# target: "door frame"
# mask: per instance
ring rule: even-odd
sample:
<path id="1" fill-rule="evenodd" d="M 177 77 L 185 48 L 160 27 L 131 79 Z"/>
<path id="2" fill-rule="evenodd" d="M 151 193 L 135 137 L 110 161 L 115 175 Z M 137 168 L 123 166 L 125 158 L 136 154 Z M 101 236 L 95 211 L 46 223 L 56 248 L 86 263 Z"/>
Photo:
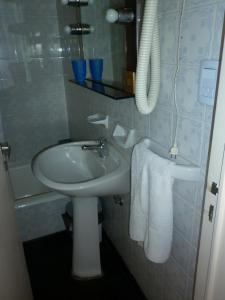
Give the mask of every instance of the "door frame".
<path id="1" fill-rule="evenodd" d="M 225 46 L 224 48 L 225 39 L 224 28 L 223 30 L 219 72 L 218 75 L 216 100 L 213 117 L 209 161 L 205 187 L 205 193 L 200 240 L 194 294 L 194 300 L 213 300 L 220 299 L 221 291 L 219 291 L 216 283 L 216 279 L 220 272 L 219 267 L 219 260 L 222 253 L 220 252 L 222 244 L 225 243 L 225 158 L 224 160 L 225 152 L 225 77 Z M 213 182 L 217 184 L 218 188 L 218 193 L 212 193 L 212 184 Z M 209 220 L 210 206 L 213 206 L 213 216 L 211 221 Z"/>

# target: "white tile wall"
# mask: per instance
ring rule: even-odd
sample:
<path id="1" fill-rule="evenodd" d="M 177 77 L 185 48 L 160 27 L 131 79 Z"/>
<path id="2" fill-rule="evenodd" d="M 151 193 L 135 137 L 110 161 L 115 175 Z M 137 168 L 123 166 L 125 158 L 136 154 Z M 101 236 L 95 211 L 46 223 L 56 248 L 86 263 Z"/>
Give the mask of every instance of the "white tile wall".
<path id="1" fill-rule="evenodd" d="M 158 106 L 155 111 L 155 112 L 150 119 L 150 126 L 151 132 L 150 137 L 155 141 L 163 146 L 168 150 L 171 144 L 171 134 L 173 121 L 172 116 L 173 118 L 172 112 L 166 110 L 165 111 L 163 106 Z"/>
<path id="2" fill-rule="evenodd" d="M 160 34 L 160 42 L 161 46 L 160 51 L 161 59 L 162 63 L 169 64 L 174 64 L 176 61 L 176 46 L 177 42 L 178 26 L 177 27 L 178 20 L 178 16 L 177 12 L 174 12 L 170 13 L 166 13 L 162 14 L 159 18 L 159 28 L 161 33 L 163 32 L 164 34 Z"/>
<path id="3" fill-rule="evenodd" d="M 58 142 L 58 140 L 68 137 L 68 121 L 66 107 L 62 61 L 62 48 L 60 44 L 60 39 L 56 6 L 56 0 L 52 1 L 36 0 L 32 1 L 26 0 L 10 1 L 0 0 L 0 23 L 1 27 L 0 38 L 0 105 L 5 133 L 5 137 L 11 146 L 12 152 L 10 164 L 16 165 L 29 163 L 34 155 L 43 148 L 47 146 Z"/>
<path id="4" fill-rule="evenodd" d="M 178 134 L 178 143 L 180 154 L 188 160 L 197 165 L 199 165 L 201 160 L 201 154 L 200 150 L 202 145 L 203 127 L 202 123 L 198 121 L 194 121 L 190 119 L 179 117 Z"/>
<path id="5" fill-rule="evenodd" d="M 186 63 L 199 64 L 202 59 L 207 59 L 210 55 L 211 45 L 213 40 L 215 19 L 216 6 L 203 6 L 195 9 L 187 10 L 184 16 L 183 26 L 182 31 L 183 41 L 182 39 L 181 56 L 181 62 Z"/>
<path id="6" fill-rule="evenodd" d="M 200 63 L 202 59 L 218 59 L 225 6 L 225 0 L 186 0 L 181 45 L 181 66 L 177 81 L 178 119 L 178 143 L 180 155 L 189 162 L 195 164 L 201 168 L 201 179 L 200 183 L 180 181 L 176 180 L 174 188 L 174 238 L 172 254 L 167 263 L 160 265 L 153 264 L 145 259 L 143 249 L 129 239 L 128 231 L 130 195 L 123 196 L 125 205 L 121 207 L 115 205 L 111 198 L 103 202 L 105 217 L 104 227 L 112 241 L 117 248 L 127 265 L 149 300 L 190 300 L 192 296 L 199 232 L 204 186 L 204 182 L 212 114 L 213 109 L 198 102 L 198 88 Z M 176 115 L 173 100 L 173 78 L 175 69 L 178 26 L 178 12 L 181 4 L 181 0 L 159 0 L 159 11 L 161 54 L 161 85 L 159 101 L 155 110 L 150 116 L 143 116 L 138 113 L 133 100 L 125 100 L 121 102 L 116 102 L 92 92 L 85 91 L 75 86 L 66 85 L 71 137 L 79 139 L 105 135 L 109 137 L 113 126 L 117 122 L 127 127 L 136 128 L 140 135 L 151 137 L 168 151 L 173 137 Z M 110 129 L 107 133 L 103 129 L 87 125 L 86 116 L 99 112 L 107 114 L 112 118 Z"/>
<path id="7" fill-rule="evenodd" d="M 61 139 L 67 138 L 69 134 L 65 95 L 63 67 L 62 61 L 69 52 L 68 48 L 72 48 L 69 40 L 65 47 L 61 43 L 62 38 L 59 32 L 58 19 L 56 5 L 59 1 L 53 0 L 49 1 L 41 0 L 22 0 L 10 1 L 0 0 L 0 23 L 1 27 L 0 38 L 0 108 L 5 138 L 10 144 L 12 149 L 10 163 L 12 165 L 29 164 L 33 156 L 43 148 L 56 143 Z M 21 232 L 22 240 L 27 240 L 60 231 L 65 229 L 61 216 L 65 206 L 65 198 L 54 202 L 35 205 L 16 210 Z"/>
<path id="8" fill-rule="evenodd" d="M 174 193 L 174 226 L 177 230 L 187 241 L 192 242 L 192 228 L 194 220 L 194 210 L 193 206 L 188 202 L 190 201 L 186 201 L 181 197 Z"/>

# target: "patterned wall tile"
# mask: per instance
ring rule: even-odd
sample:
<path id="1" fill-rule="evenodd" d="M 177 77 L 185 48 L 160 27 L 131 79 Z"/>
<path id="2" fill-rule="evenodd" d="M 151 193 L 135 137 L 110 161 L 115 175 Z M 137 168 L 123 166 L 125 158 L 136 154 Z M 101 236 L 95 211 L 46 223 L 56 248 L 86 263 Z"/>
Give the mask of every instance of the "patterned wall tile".
<path id="1" fill-rule="evenodd" d="M 215 12 L 216 6 L 210 6 L 208 7 L 203 7 L 190 11 L 186 11 L 183 21 L 182 32 L 181 55 L 181 62 L 186 63 L 199 63 L 203 59 L 207 59 L 210 55 L 211 44 L 213 40 L 213 36 L 214 32 L 213 32 L 215 16 Z"/>
<path id="2" fill-rule="evenodd" d="M 162 0 L 160 1 L 159 2 L 159 13 L 167 13 L 171 11 L 175 11 L 179 10 L 181 2 L 180 0 Z"/>
<path id="3" fill-rule="evenodd" d="M 193 298 L 194 285 L 194 281 L 193 278 L 189 278 L 188 276 L 188 279 L 186 293 L 186 300 L 192 300 Z"/>
<path id="4" fill-rule="evenodd" d="M 192 207 L 185 201 L 180 197 L 178 195 L 174 194 L 174 225 L 176 229 L 176 230 L 180 232 L 184 238 L 190 242 L 192 241 L 192 227 L 194 216 L 194 208 Z"/>
<path id="5" fill-rule="evenodd" d="M 201 154 L 199 150 L 200 148 L 201 150 L 202 140 L 202 124 L 198 122 L 183 118 L 179 119 L 178 136 L 178 144 L 181 157 L 182 156 L 197 165 L 200 165 L 201 158 Z"/>
<path id="6" fill-rule="evenodd" d="M 194 218 L 192 233 L 192 243 L 193 247 L 197 248 L 198 246 L 199 240 L 200 226 L 201 220 L 201 216 L 200 212 L 196 212 Z"/>
<path id="7" fill-rule="evenodd" d="M 174 187 L 174 193 L 178 195 L 188 203 L 189 205 L 194 207 L 195 203 L 197 187 L 197 183 L 192 181 L 191 181 L 175 180 Z"/>
<path id="8" fill-rule="evenodd" d="M 179 74 L 177 78 L 177 99 L 179 111 L 179 113 L 192 119 L 201 121 L 203 119 L 205 108 L 205 106 L 198 101 L 198 92 L 199 74 L 200 70 L 199 67 L 191 67 L 181 66 L 181 68 Z"/>
<path id="9" fill-rule="evenodd" d="M 198 6 L 213 4 L 217 1 L 214 0 L 186 0 L 186 8 L 196 8 Z"/>
<path id="10" fill-rule="evenodd" d="M 172 114 L 171 112 L 162 110 L 158 105 L 157 107 L 151 115 L 150 122 L 150 128 L 151 138 L 155 141 L 162 145 L 166 148 L 168 152 L 171 145 L 171 141 L 172 121 Z"/>
<path id="11" fill-rule="evenodd" d="M 167 262 L 165 267 L 166 269 L 165 273 L 167 280 L 167 282 L 165 288 L 165 294 L 164 299 L 171 299 L 175 300 L 185 299 L 185 293 L 187 276 L 183 270 L 173 258 L 170 258 Z"/>
<path id="12" fill-rule="evenodd" d="M 206 177 L 205 179 L 206 173 L 206 169 L 204 168 L 200 170 L 200 179 L 198 183 L 197 184 L 196 200 L 195 204 L 196 210 L 197 212 L 201 212 L 202 208 L 204 195 L 205 189 L 205 185 Z"/>
<path id="13" fill-rule="evenodd" d="M 189 264 L 188 271 L 189 275 L 193 280 L 194 278 L 196 268 L 197 256 L 197 248 L 191 247 L 190 255 L 189 260 Z"/>
<path id="14" fill-rule="evenodd" d="M 182 267 L 183 271 L 184 269 L 187 274 L 189 267 L 189 259 L 191 251 L 191 247 L 189 243 L 184 239 L 183 234 L 179 233 L 175 228 L 174 232 L 173 241 L 172 252 L 172 256 L 178 264 L 178 265 Z"/>
<path id="15" fill-rule="evenodd" d="M 3 16 L 8 16 L 12 17 L 12 15 L 17 16 L 18 16 L 19 13 L 21 9 L 21 1 L 19 0 L 15 1 L 0 1 L 0 15 Z"/>
<path id="16" fill-rule="evenodd" d="M 212 119 L 214 110 L 214 108 L 215 107 L 206 105 L 205 112 L 205 123 L 211 124 L 212 123 Z"/>
<path id="17" fill-rule="evenodd" d="M 158 101 L 157 105 L 160 105 L 165 109 L 172 111 L 174 106 L 174 81 L 175 71 L 175 67 L 174 65 L 162 64 L 161 67 L 161 73 L 160 88 L 160 92 Z"/>
<path id="18" fill-rule="evenodd" d="M 169 13 L 171 14 L 167 14 L 160 16 L 159 20 L 160 30 L 160 40 L 161 60 L 162 62 L 168 64 L 174 64 L 176 61 L 176 51 L 177 43 L 178 23 L 178 18 L 177 13 Z"/>
<path id="19" fill-rule="evenodd" d="M 134 127 L 137 131 L 139 136 L 142 137 L 149 137 L 150 135 L 150 121 L 149 116 L 145 115 L 141 115 L 138 111 L 136 107 L 135 106 L 134 113 Z"/>
<path id="20" fill-rule="evenodd" d="M 211 129 L 211 124 L 206 124 L 204 130 L 203 137 L 202 154 L 201 153 L 202 158 L 202 162 L 201 162 L 203 170 L 204 168 L 205 170 L 208 162 L 209 148 L 210 141 Z"/>

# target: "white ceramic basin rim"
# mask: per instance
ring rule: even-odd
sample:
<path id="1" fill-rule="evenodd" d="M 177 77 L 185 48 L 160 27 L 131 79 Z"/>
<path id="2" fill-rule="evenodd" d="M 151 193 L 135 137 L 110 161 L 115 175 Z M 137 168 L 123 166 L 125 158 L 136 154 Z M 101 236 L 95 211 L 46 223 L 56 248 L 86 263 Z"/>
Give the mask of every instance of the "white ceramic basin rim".
<path id="1" fill-rule="evenodd" d="M 74 142 L 51 147 L 44 150 L 34 157 L 32 164 L 32 169 L 34 174 L 42 183 L 51 188 L 60 192 L 73 196 L 96 196 L 109 195 L 117 193 L 125 193 L 129 192 L 130 186 L 130 169 L 125 157 L 112 145 L 108 143 L 109 151 L 109 157 L 101 158 L 97 150 L 82 150 L 82 145 L 90 145 L 96 143 L 95 141 L 84 141 L 82 142 Z"/>

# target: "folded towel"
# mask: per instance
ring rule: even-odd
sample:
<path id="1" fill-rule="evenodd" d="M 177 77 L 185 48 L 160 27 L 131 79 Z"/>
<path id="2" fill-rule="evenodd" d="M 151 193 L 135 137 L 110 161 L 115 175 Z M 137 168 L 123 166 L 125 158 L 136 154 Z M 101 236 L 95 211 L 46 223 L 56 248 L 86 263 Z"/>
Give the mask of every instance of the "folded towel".
<path id="1" fill-rule="evenodd" d="M 147 258 L 156 263 L 163 263 L 169 258 L 172 244 L 173 224 L 173 207 L 172 190 L 174 180 L 170 173 L 171 165 L 174 165 L 175 163 L 159 156 L 152 152 L 149 148 L 151 143 L 149 139 L 144 139 L 141 143 L 137 144 L 134 148 L 132 156 L 131 179 L 132 183 L 131 192 L 130 230 L 130 237 L 136 241 L 143 241 L 145 254 Z"/>

